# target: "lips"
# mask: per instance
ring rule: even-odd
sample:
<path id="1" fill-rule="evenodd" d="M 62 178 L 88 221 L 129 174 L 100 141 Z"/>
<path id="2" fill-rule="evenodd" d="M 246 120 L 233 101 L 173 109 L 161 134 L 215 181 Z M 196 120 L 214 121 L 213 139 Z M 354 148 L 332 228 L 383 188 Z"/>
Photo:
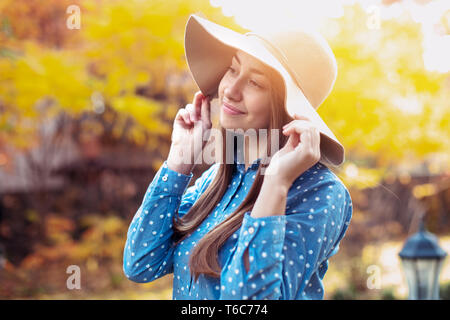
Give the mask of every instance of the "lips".
<path id="1" fill-rule="evenodd" d="M 232 111 L 232 112 L 240 114 L 243 114 L 246 113 L 233 106 L 225 102 L 223 102 L 224 106 Z"/>

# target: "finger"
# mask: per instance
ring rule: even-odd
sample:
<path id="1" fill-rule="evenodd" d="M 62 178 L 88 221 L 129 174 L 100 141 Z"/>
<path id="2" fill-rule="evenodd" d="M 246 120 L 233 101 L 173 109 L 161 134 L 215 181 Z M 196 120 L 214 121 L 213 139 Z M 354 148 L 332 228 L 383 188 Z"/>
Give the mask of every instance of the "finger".
<path id="1" fill-rule="evenodd" d="M 293 120 L 287 123 L 283 126 L 283 130 L 285 128 L 294 121 L 296 120 Z"/>
<path id="2" fill-rule="evenodd" d="M 283 134 L 289 136 L 288 140 L 284 146 L 285 147 L 290 150 L 292 150 L 296 148 L 299 144 L 301 142 L 300 140 L 300 136 L 295 130 L 291 130 L 287 132 L 283 131 Z"/>
<path id="3" fill-rule="evenodd" d="M 185 108 L 187 111 L 189 115 L 190 120 L 191 122 L 195 122 L 194 113 L 195 115 L 195 106 L 192 104 L 187 104 Z"/>
<path id="4" fill-rule="evenodd" d="M 294 119 L 299 120 L 304 120 L 311 121 L 309 118 L 303 115 L 300 115 L 295 113 L 294 115 Z"/>
<path id="5" fill-rule="evenodd" d="M 183 114 L 185 110 L 182 108 L 183 109 L 179 109 L 175 117 L 175 121 L 184 121 Z"/>
<path id="6" fill-rule="evenodd" d="M 295 119 L 293 120 L 292 120 L 283 126 L 284 129 L 288 124 L 289 124 L 295 121 L 296 120 L 312 121 L 308 118 L 308 117 L 296 114 L 294 114 L 293 118 Z"/>
<path id="7" fill-rule="evenodd" d="M 210 117 L 211 109 L 210 100 L 209 96 L 208 96 L 203 99 L 201 107 L 201 119 L 206 123 L 210 123 L 211 121 L 211 115 Z"/>
<path id="8" fill-rule="evenodd" d="M 292 131 L 293 130 L 297 131 L 300 134 L 302 131 L 307 130 L 308 126 L 302 121 L 304 120 L 294 120 L 294 122 L 289 123 L 283 130 L 283 132 L 287 132 L 288 133 Z"/>
<path id="9" fill-rule="evenodd" d="M 300 141 L 299 136 L 296 132 L 292 132 L 289 134 L 289 138 L 287 142 L 286 141 L 286 146 L 293 149 L 298 145 Z"/>
<path id="10" fill-rule="evenodd" d="M 287 129 L 288 128 L 296 125 L 300 125 L 305 127 L 306 126 L 311 126 L 310 122 L 309 122 L 305 120 L 292 120 L 292 121 L 288 123 L 283 126 L 283 129 Z"/>
<path id="11" fill-rule="evenodd" d="M 193 116 L 194 120 L 198 120 L 200 118 L 201 112 L 202 102 L 205 97 L 201 92 L 202 91 L 197 91 L 194 97 L 193 102 L 194 109 L 193 112 Z"/>
<path id="12" fill-rule="evenodd" d="M 307 133 L 305 140 L 306 144 L 305 145 L 308 149 L 306 150 L 311 150 L 314 156 L 315 156 L 320 154 L 320 142 L 319 130 L 316 128 L 311 128 L 311 130 L 308 130 Z"/>
<path id="13" fill-rule="evenodd" d="M 305 141 L 305 147 L 307 147 L 309 151 L 310 150 L 315 150 L 313 140 L 314 139 L 312 130 L 309 130 L 305 132 L 305 138 L 304 143 Z"/>
<path id="14" fill-rule="evenodd" d="M 191 125 L 192 123 L 189 116 L 189 112 L 185 109 L 180 109 L 179 113 L 180 115 L 180 116 L 186 125 Z"/>
<path id="15" fill-rule="evenodd" d="M 309 131 L 305 131 L 301 134 L 300 138 L 300 142 L 296 147 L 295 145 L 295 150 L 305 149 L 308 150 L 310 143 L 311 138 L 310 133 Z"/>
<path id="16" fill-rule="evenodd" d="M 191 119 L 189 111 L 185 109 L 185 111 L 183 113 L 183 119 L 185 120 L 185 124 L 190 125 L 193 123 Z"/>
<path id="17" fill-rule="evenodd" d="M 309 128 L 308 133 L 308 139 L 307 137 L 308 143 L 308 147 L 316 153 L 317 152 L 318 142 L 318 129 L 314 127 L 313 128 Z"/>
<path id="18" fill-rule="evenodd" d="M 321 136 L 320 131 L 319 129 L 315 129 L 314 132 L 314 144 L 315 150 L 320 156 L 320 146 Z"/>
<path id="19" fill-rule="evenodd" d="M 193 101 L 192 104 L 194 105 L 198 102 L 200 102 L 203 96 L 202 92 L 201 91 L 197 91 L 194 95 Z"/>
<path id="20" fill-rule="evenodd" d="M 296 126 L 293 126 L 285 130 L 288 134 L 297 134 L 299 137 L 299 143 L 303 143 L 301 144 L 306 148 L 313 148 L 312 137 L 311 130 L 312 132 L 313 128 Z M 298 144 L 293 147 L 298 147 Z"/>

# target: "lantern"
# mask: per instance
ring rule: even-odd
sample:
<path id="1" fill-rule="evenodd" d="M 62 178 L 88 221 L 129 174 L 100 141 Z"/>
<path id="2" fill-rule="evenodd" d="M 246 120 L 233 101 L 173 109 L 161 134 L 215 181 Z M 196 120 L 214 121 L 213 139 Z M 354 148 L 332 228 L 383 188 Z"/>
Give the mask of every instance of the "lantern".
<path id="1" fill-rule="evenodd" d="M 421 221 L 419 231 L 407 239 L 402 249 L 399 253 L 409 289 L 409 300 L 439 300 L 439 275 L 445 258 L 447 254 L 439 245 L 437 237 L 431 233 L 425 230 L 423 219 Z"/>

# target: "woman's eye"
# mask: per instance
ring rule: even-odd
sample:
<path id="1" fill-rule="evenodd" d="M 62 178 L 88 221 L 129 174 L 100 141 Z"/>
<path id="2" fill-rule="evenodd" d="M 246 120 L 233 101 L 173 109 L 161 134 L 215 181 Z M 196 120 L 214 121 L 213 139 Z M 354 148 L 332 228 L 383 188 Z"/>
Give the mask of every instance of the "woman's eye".
<path id="1" fill-rule="evenodd" d="M 251 83 L 256 86 L 259 87 L 261 87 L 258 83 L 252 80 L 250 80 L 250 84 Z"/>
<path id="2" fill-rule="evenodd" d="M 229 71 L 233 74 L 236 72 L 234 68 L 230 67 L 229 66 Z"/>

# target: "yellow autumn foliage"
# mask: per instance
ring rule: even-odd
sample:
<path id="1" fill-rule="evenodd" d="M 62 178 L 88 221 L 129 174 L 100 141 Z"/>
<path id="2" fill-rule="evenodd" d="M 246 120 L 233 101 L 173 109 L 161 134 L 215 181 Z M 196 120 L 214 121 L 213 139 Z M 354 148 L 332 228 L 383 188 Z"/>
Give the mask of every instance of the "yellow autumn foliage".
<path id="1" fill-rule="evenodd" d="M 160 136 L 169 141 L 172 127 L 163 118 L 172 119 L 180 106 L 180 101 L 191 101 L 196 88 L 189 74 L 184 55 L 184 27 L 190 13 L 197 13 L 237 31 L 246 31 L 220 13 L 220 8 L 213 8 L 207 0 L 183 0 L 162 1 L 80 0 L 81 15 L 81 29 L 61 32 L 61 48 L 50 47 L 47 42 L 39 40 L 39 33 L 26 37 L 27 28 L 32 29 L 34 21 L 42 21 L 36 18 L 30 20 L 15 37 L 15 29 L 3 33 L 0 60 L 0 143 L 10 143 L 23 147 L 33 143 L 33 126 L 27 125 L 27 119 L 38 119 L 41 103 L 52 101 L 50 110 L 45 116 L 55 115 L 62 110 L 71 113 L 94 110 L 93 96 L 101 96 L 105 104 L 116 110 L 123 118 L 131 116 L 137 125 L 128 133 L 137 143 L 146 143 L 144 129 L 152 136 Z M 378 167 L 394 167 L 399 163 L 419 163 L 425 160 L 438 158 L 450 150 L 450 95 L 448 75 L 427 71 L 423 62 L 422 36 L 419 25 L 411 20 L 383 20 L 379 30 L 369 30 L 366 25 L 366 12 L 358 5 L 345 6 L 344 15 L 325 24 L 322 31 L 329 41 L 338 61 L 338 77 L 333 90 L 318 111 L 345 147 L 347 162 L 360 167 L 360 172 Z M 2 2 L 2 12 L 17 12 L 8 9 L 14 2 L 24 6 L 24 0 Z M 371 179 L 379 173 L 365 175 L 364 183 L 372 184 Z M 157 150 L 156 138 L 148 141 Z M 20 9 L 20 18 L 27 14 L 25 9 Z M 67 15 L 61 6 L 60 14 Z"/>

